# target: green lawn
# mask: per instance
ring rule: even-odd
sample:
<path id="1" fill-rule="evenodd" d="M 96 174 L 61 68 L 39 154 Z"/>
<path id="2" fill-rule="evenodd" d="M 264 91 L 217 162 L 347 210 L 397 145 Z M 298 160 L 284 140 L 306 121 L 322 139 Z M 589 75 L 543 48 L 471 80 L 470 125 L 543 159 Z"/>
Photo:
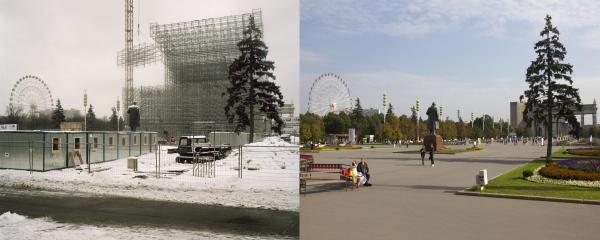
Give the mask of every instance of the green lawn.
<path id="1" fill-rule="evenodd" d="M 600 200 L 600 190 L 588 188 L 569 186 L 536 183 L 525 180 L 521 177 L 524 170 L 532 170 L 544 164 L 544 160 L 534 160 L 509 172 L 489 181 L 483 192 L 486 193 L 495 193 L 517 195 L 536 196 L 562 198 L 593 200 Z M 471 191 L 477 191 L 479 190 L 471 189 Z"/>

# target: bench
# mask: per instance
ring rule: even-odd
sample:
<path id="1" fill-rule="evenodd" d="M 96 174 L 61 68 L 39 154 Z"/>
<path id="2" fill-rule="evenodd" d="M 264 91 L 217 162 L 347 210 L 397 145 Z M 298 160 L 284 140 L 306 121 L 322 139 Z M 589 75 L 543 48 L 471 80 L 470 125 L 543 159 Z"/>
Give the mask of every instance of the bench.
<path id="1" fill-rule="evenodd" d="M 345 185 L 345 191 L 347 191 L 347 187 L 351 187 L 351 190 L 354 190 L 354 188 L 358 188 L 359 186 L 360 185 L 356 176 L 349 176 L 350 168 L 343 168 L 341 173 L 340 176 L 340 180 L 344 181 Z"/>

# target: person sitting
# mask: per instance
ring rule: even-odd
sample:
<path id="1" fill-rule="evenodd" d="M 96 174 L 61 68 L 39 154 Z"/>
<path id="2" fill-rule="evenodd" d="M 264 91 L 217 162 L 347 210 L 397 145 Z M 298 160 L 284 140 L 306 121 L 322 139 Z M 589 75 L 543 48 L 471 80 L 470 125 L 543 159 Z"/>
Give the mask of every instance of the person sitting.
<path id="1" fill-rule="evenodd" d="M 355 160 L 352 164 L 352 168 L 350 169 L 349 176 L 353 177 L 354 181 L 360 185 L 364 185 L 366 182 L 366 178 L 362 173 L 357 171 L 357 163 Z"/>
<path id="2" fill-rule="evenodd" d="M 363 158 L 361 158 L 361 162 L 357 164 L 357 170 L 359 173 L 363 173 L 361 174 L 366 177 L 366 182 L 362 185 L 367 186 L 371 186 L 373 185 L 369 182 L 370 180 L 370 173 L 368 165 L 366 162 L 367 161 Z"/>

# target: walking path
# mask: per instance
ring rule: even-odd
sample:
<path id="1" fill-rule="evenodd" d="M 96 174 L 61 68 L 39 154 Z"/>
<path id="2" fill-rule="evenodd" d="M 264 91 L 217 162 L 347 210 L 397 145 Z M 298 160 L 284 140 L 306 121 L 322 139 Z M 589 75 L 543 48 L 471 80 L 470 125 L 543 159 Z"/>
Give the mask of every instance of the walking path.
<path id="1" fill-rule="evenodd" d="M 329 190 L 301 195 L 300 215 L 300 235 L 302 239 L 338 239 L 350 236 L 355 239 L 595 239 L 600 237 L 600 230 L 596 226 L 600 219 L 600 206 L 578 204 L 475 197 L 455 195 L 454 192 L 474 185 L 476 175 L 480 169 L 487 169 L 489 177 L 494 177 L 544 154 L 546 148 L 541 146 L 492 144 L 484 146 L 486 150 L 452 155 L 436 155 L 436 164 L 433 168 L 428 165 L 422 166 L 419 155 L 392 153 L 397 150 L 392 148 L 346 151 L 324 152 L 313 155 L 317 163 L 348 163 L 361 157 L 367 158 L 372 174 L 373 187 L 359 189 L 355 191 Z"/>

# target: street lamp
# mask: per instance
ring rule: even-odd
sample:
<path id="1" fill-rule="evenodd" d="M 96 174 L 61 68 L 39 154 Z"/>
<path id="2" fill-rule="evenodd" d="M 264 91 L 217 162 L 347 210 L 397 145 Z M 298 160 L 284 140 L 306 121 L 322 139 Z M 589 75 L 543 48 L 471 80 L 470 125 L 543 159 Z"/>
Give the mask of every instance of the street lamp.
<path id="1" fill-rule="evenodd" d="M 471 113 L 471 127 L 473 130 L 474 124 L 473 126 L 474 120 L 474 115 L 472 111 Z"/>
<path id="2" fill-rule="evenodd" d="M 117 102 L 116 108 L 117 116 L 117 131 L 119 131 L 120 114 L 120 101 L 118 97 Z"/>
<path id="3" fill-rule="evenodd" d="M 383 121 L 385 125 L 385 121 L 386 113 L 387 113 L 386 108 L 388 100 L 388 96 L 387 92 L 384 92 L 383 97 L 383 114 L 384 118 Z"/>
<path id="4" fill-rule="evenodd" d="M 87 103 L 88 105 L 87 98 L 87 91 L 88 90 L 84 89 L 84 100 L 83 98 L 84 102 L 84 131 L 87 131 Z"/>
<path id="5" fill-rule="evenodd" d="M 419 112 L 420 106 L 420 102 L 417 98 L 416 103 L 416 109 L 415 109 L 417 114 L 416 118 L 417 124 L 416 123 L 417 129 L 416 129 L 417 131 L 417 135 L 416 133 L 417 138 L 417 142 L 419 142 L 419 134 L 420 130 L 419 125 Z"/>

